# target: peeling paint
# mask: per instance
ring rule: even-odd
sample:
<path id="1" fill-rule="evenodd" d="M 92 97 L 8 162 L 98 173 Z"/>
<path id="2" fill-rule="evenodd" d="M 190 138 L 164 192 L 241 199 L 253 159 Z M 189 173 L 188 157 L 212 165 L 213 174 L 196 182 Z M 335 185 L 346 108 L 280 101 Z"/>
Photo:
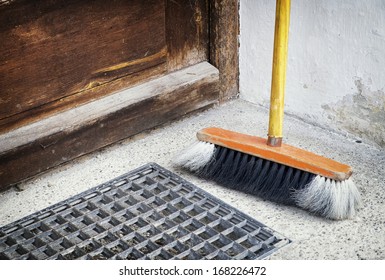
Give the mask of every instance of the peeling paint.
<path id="1" fill-rule="evenodd" d="M 348 131 L 364 139 L 370 140 L 376 143 L 382 147 L 385 147 L 385 94 L 383 89 L 376 90 L 372 90 L 370 85 L 364 85 L 362 78 L 355 78 L 354 83 L 357 91 L 355 93 L 344 96 L 342 99 L 335 103 L 326 104 L 322 106 L 328 118 L 335 123 L 338 127 Z"/>

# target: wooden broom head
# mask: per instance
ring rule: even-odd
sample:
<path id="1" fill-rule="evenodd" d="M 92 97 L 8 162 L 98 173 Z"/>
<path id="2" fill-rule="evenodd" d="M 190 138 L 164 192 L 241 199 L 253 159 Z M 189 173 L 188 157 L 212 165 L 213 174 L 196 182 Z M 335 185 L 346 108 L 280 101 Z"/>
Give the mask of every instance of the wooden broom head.
<path id="1" fill-rule="evenodd" d="M 272 147 L 267 145 L 267 140 L 263 138 L 239 133 L 215 127 L 212 127 L 203 129 L 197 133 L 198 140 L 214 144 L 274 162 L 294 168 L 318 175 L 338 181 L 343 181 L 348 179 L 352 175 L 352 170 L 350 166 L 338 162 L 299 148 L 285 144 L 283 144 L 279 147 Z"/>

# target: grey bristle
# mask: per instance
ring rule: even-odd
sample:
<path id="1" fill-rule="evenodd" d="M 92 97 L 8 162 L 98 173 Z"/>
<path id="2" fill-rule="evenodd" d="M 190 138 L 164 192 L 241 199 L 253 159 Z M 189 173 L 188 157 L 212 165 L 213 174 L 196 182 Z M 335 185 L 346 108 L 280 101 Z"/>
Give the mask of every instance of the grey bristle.
<path id="1" fill-rule="evenodd" d="M 187 148 L 176 155 L 173 160 L 173 164 L 187 169 L 193 172 L 197 172 L 207 165 L 211 160 L 214 154 L 215 150 L 215 145 L 207 142 L 197 141 Z"/>
<path id="2" fill-rule="evenodd" d="M 298 206 L 307 210 L 328 218 L 338 220 L 346 219 L 354 217 L 356 213 L 356 208 L 360 207 L 361 203 L 361 198 L 358 190 L 351 178 L 343 181 L 336 181 L 320 176 L 316 176 L 306 187 L 293 193 L 293 196 Z"/>

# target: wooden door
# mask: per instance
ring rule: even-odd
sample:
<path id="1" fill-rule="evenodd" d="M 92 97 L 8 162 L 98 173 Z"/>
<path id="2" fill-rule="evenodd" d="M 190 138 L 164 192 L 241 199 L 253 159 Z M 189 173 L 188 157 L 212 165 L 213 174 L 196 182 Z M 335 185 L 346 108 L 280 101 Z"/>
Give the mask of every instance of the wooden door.
<path id="1" fill-rule="evenodd" d="M 51 114 L 94 100 L 118 90 L 200 61 L 208 59 L 208 4 L 206 0 L 190 1 L 141 0 L 86 1 L 82 0 L 44 0 L 32 1 L 15 0 L 0 4 L 0 133 Z"/>
<path id="2" fill-rule="evenodd" d="M 219 101 L 238 94 L 238 71 L 238 0 L 33 0 L 0 0 L 0 190 L 45 171 L 53 167 L 184 115 L 211 106 Z"/>

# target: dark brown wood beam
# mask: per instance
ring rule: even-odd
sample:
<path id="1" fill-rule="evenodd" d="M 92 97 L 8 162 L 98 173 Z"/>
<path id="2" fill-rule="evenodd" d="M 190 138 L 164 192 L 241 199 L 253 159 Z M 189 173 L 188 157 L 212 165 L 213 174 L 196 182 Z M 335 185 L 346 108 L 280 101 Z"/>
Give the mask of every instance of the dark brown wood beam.
<path id="1" fill-rule="evenodd" d="M 58 114 L 9 132 L 0 136 L 0 190 L 66 162 L 136 134 L 181 117 L 193 111 L 211 106 L 217 102 L 219 97 L 219 73 L 215 67 L 206 62 L 202 62 L 175 72 L 78 107 Z"/>
<path id="2" fill-rule="evenodd" d="M 210 63 L 217 67 L 220 73 L 220 100 L 223 101 L 237 96 L 239 92 L 239 66 L 238 53 L 239 45 L 238 41 L 239 29 L 239 0 L 211 0 L 210 5 Z"/>

